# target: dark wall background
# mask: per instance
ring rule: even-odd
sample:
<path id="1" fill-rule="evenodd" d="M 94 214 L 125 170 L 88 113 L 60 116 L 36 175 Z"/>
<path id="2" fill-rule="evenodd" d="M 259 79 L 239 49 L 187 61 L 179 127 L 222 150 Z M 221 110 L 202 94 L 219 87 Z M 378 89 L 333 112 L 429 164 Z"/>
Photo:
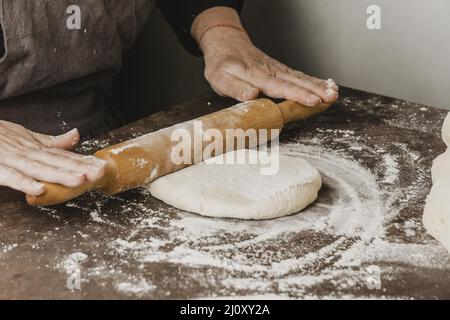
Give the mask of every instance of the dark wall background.
<path id="1" fill-rule="evenodd" d="M 114 95 L 120 106 L 121 113 L 127 121 L 135 120 L 185 100 L 208 92 L 210 89 L 202 74 L 203 66 L 202 58 L 192 56 L 179 44 L 174 34 L 157 9 L 156 7 L 145 28 L 138 38 L 132 50 L 125 55 L 122 70 L 116 78 L 114 85 Z"/>

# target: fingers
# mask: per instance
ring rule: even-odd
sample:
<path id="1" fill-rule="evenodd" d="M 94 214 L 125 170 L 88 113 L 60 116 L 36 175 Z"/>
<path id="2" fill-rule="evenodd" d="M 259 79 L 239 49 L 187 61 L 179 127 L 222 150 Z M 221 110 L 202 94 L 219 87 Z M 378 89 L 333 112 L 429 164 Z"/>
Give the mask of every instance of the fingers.
<path id="1" fill-rule="evenodd" d="M 254 68 L 248 72 L 244 73 L 244 79 L 260 89 L 265 95 L 276 98 L 282 98 L 295 101 L 307 106 L 313 107 L 317 105 L 321 102 L 321 98 L 313 92 L 305 88 L 288 81 L 275 77 L 257 68 Z"/>
<path id="2" fill-rule="evenodd" d="M 313 107 L 318 105 L 323 102 L 328 103 L 333 103 L 339 98 L 339 89 L 335 82 L 330 79 L 327 81 L 319 79 L 291 69 L 278 61 L 267 56 L 258 50 L 253 50 L 249 56 L 244 54 L 240 57 L 234 57 L 226 59 L 220 63 L 214 62 L 209 62 L 213 67 L 209 67 L 209 71 L 204 74 L 216 92 L 222 95 L 229 96 L 241 101 L 251 100 L 256 98 L 260 92 L 270 97 L 277 98 L 282 98 L 295 101 L 307 106 Z"/>
<path id="3" fill-rule="evenodd" d="M 269 57 L 265 59 L 266 62 L 263 69 L 267 69 L 269 74 L 270 74 L 277 78 L 288 81 L 300 87 L 305 88 L 312 92 L 321 98 L 323 102 L 331 103 L 337 100 L 338 98 L 339 87 L 336 84 L 333 79 L 328 79 L 327 81 L 310 76 L 302 72 L 294 70 L 274 59 Z"/>
<path id="4" fill-rule="evenodd" d="M 59 136 L 51 136 L 33 132 L 32 131 L 28 131 L 31 135 L 43 145 L 48 147 L 66 149 L 71 149 L 76 146 L 80 139 L 79 133 L 77 129 L 74 129 L 64 134 Z"/>
<path id="5" fill-rule="evenodd" d="M 106 172 L 107 162 L 93 156 L 85 156 L 72 153 L 63 149 L 72 148 L 79 141 L 79 132 L 75 129 L 63 135 L 54 137 L 29 131 L 24 127 L 10 122 L 0 121 L 0 185 L 8 186 L 31 195 L 39 195 L 45 192 L 45 185 L 37 181 L 43 181 L 60 184 L 69 187 L 77 187 L 88 181 L 94 182 L 102 178 Z"/>
<path id="6" fill-rule="evenodd" d="M 331 103 L 337 100 L 339 95 L 338 92 L 339 89 L 335 82 L 331 79 L 327 80 L 328 81 L 318 79 L 307 75 L 301 72 L 297 71 L 287 68 L 276 73 L 276 77 L 280 79 L 288 81 L 300 87 L 306 88 L 321 98 L 322 101 L 329 103 Z"/>
<path id="7" fill-rule="evenodd" d="M 38 196 L 44 193 L 45 189 L 43 184 L 36 181 L 36 180 L 32 179 L 13 169 L 6 166 L 0 164 L 0 185 L 8 187 L 25 193 L 34 196 Z"/>
<path id="8" fill-rule="evenodd" d="M 107 165 L 107 161 L 101 159 L 94 156 L 89 156 L 81 155 L 59 149 L 49 149 L 49 152 L 53 154 L 60 155 L 68 158 L 78 162 L 79 164 L 83 166 L 83 169 L 80 169 L 80 172 L 86 173 L 89 181 L 96 181 L 100 179 L 104 174 L 106 170 Z M 75 170 L 74 168 L 70 168 L 68 169 Z"/>
<path id="9" fill-rule="evenodd" d="M 2 141 L 6 151 L 9 151 L 3 156 L 8 157 L 8 154 L 20 153 L 26 159 L 37 161 L 43 164 L 48 164 L 52 167 L 56 167 L 62 170 L 70 171 L 79 174 L 84 175 L 87 180 L 93 182 L 98 180 L 104 176 L 106 165 L 106 161 L 99 159 L 93 156 L 82 156 L 62 149 L 45 147 L 51 145 L 62 147 L 70 147 L 71 144 L 76 144 L 79 138 L 78 131 L 75 129 L 70 132 L 60 136 L 54 137 L 41 134 L 29 131 L 22 137 L 19 131 L 16 136 L 8 139 L 15 142 Z M 41 142 L 45 144 L 46 146 L 42 146 Z M 49 179 L 44 181 L 52 182 Z M 27 137 L 28 132 L 31 136 Z M 35 142 L 33 138 L 37 140 Z"/>
<path id="10" fill-rule="evenodd" d="M 27 158 L 23 155 L 19 154 L 12 154 L 2 160 L 3 164 L 10 168 L 15 170 L 28 177 L 37 180 L 60 184 L 69 187 L 77 187 L 86 182 L 86 178 L 84 174 L 75 171 L 57 167 L 40 161 Z"/>
<path id="11" fill-rule="evenodd" d="M 206 76 L 212 87 L 218 94 L 231 97 L 237 100 L 242 102 L 251 100 L 256 99 L 259 95 L 259 90 L 253 86 L 246 82 L 233 75 L 232 75 L 225 71 L 221 71 L 219 72 L 215 72 Z"/>
<path id="12" fill-rule="evenodd" d="M 104 176 L 106 167 L 106 162 L 91 156 L 92 157 L 87 156 L 85 157 L 76 155 L 74 156 L 69 152 L 62 150 L 47 149 L 45 152 L 32 150 L 27 152 L 27 157 L 32 160 L 38 161 L 42 163 L 51 163 L 52 166 L 68 171 L 75 172 L 84 175 L 87 179 L 89 181 L 93 182 L 98 180 Z"/>

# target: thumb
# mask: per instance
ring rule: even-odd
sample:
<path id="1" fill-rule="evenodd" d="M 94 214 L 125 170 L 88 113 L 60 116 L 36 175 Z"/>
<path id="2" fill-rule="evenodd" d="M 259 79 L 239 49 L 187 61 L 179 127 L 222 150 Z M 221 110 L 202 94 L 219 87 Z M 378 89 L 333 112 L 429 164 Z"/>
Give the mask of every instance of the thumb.
<path id="1" fill-rule="evenodd" d="M 32 132 L 30 131 L 31 135 L 41 143 L 45 146 L 49 147 L 65 149 L 71 149 L 76 146 L 80 139 L 79 131 L 76 128 L 66 133 L 58 136 L 53 136 Z"/>

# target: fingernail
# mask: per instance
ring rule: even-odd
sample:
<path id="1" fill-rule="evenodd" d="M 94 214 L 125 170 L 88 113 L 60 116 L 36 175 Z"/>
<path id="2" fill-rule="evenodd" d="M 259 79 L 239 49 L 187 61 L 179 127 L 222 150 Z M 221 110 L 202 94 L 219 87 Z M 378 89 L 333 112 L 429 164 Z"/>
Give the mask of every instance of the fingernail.
<path id="1" fill-rule="evenodd" d="M 326 95 L 329 96 L 333 96 L 336 92 L 332 89 L 330 88 L 326 90 Z"/>
<path id="2" fill-rule="evenodd" d="M 77 136 L 73 138 L 71 142 L 71 145 L 74 146 L 78 144 L 79 140 L 78 136 Z"/>

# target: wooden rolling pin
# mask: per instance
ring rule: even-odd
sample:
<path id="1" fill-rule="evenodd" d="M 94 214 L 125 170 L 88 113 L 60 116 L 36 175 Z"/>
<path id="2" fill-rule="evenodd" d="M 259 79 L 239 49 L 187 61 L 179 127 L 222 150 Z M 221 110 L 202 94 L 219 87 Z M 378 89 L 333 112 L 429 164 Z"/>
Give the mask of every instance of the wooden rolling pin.
<path id="1" fill-rule="evenodd" d="M 67 187 L 57 184 L 44 182 L 46 192 L 38 197 L 27 195 L 27 201 L 30 205 L 43 206 L 59 204 L 66 202 L 84 193 L 95 189 L 107 194 L 115 194 L 150 183 L 160 177 L 175 172 L 192 164 L 174 164 L 171 155 L 172 149 L 179 141 L 171 142 L 171 134 L 178 129 L 186 129 L 194 137 L 194 120 L 201 121 L 203 131 L 210 129 L 218 129 L 226 137 L 226 129 L 256 129 L 259 134 L 259 129 L 277 129 L 281 130 L 286 123 L 311 117 L 326 110 L 331 104 L 322 104 L 313 108 L 304 106 L 291 101 L 287 101 L 277 104 L 268 99 L 260 99 L 239 104 L 205 116 L 153 132 L 134 139 L 111 146 L 96 152 L 95 156 L 108 162 L 105 175 L 102 179 L 94 183 L 88 183 L 76 188 Z M 192 144 L 191 159 L 193 164 L 203 161 L 203 152 L 198 153 L 199 148 Z M 273 138 L 269 136 L 263 141 L 257 141 L 258 145 L 264 143 Z M 212 141 L 203 141 L 203 147 L 209 145 Z M 224 143 L 223 152 L 231 151 Z M 247 145 L 246 147 L 255 147 Z"/>

